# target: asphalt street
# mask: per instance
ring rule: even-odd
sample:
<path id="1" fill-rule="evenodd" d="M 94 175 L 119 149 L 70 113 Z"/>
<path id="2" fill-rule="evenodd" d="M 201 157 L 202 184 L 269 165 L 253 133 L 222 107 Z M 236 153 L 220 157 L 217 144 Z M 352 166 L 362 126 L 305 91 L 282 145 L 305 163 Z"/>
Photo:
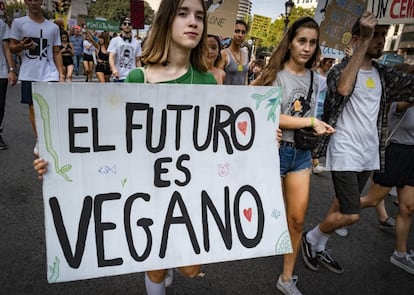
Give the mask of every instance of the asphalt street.
<path id="1" fill-rule="evenodd" d="M 32 167 L 34 139 L 33 133 L 29 122 L 27 106 L 20 104 L 20 85 L 8 89 L 5 123 L 3 138 L 9 145 L 9 149 L 0 151 L 0 294 L 63 294 L 145 294 L 144 277 L 141 273 L 79 281 L 51 284 L 47 283 L 43 203 L 41 185 Z M 311 272 L 305 266 L 300 256 L 298 260 L 295 273 L 299 276 L 298 287 L 304 294 L 344 294 L 409 295 L 414 294 L 414 277 L 391 264 L 389 260 L 394 248 L 395 233 L 379 230 L 375 209 L 365 209 L 359 223 L 350 227 L 348 237 L 333 236 L 328 245 L 332 250 L 331 254 L 345 267 L 345 273 L 338 275 L 322 267 L 318 272 Z M 276 287 L 276 281 L 282 267 L 282 257 L 275 256 L 247 260 L 213 264 L 202 266 L 206 276 L 187 280 L 176 273 L 173 285 L 168 289 L 167 294 L 280 294 Z M 313 175 L 310 202 L 305 229 L 310 229 L 320 221 L 330 206 L 333 190 L 329 173 Z M 395 217 L 398 209 L 393 203 L 391 198 L 386 198 L 386 205 L 390 215 Z M 409 244 L 414 249 L 414 229 L 410 229 Z M 78 76 L 76 80 L 83 80 L 84 76 Z"/>

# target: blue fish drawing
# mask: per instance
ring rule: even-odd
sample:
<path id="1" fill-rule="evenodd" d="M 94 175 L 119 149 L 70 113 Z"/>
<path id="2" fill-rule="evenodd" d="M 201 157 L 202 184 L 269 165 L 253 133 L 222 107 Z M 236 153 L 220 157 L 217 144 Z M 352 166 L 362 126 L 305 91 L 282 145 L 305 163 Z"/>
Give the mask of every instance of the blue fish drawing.
<path id="1" fill-rule="evenodd" d="M 116 165 L 112 166 L 112 167 L 105 165 L 103 166 L 101 166 L 98 171 L 101 174 L 108 174 L 113 173 L 111 174 L 116 174 Z"/>

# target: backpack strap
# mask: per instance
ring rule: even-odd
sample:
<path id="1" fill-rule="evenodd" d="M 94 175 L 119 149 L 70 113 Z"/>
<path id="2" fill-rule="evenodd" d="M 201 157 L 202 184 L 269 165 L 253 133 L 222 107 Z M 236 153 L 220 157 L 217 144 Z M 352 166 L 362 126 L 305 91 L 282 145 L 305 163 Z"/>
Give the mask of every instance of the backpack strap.
<path id="1" fill-rule="evenodd" d="M 310 70 L 310 84 L 307 97 L 307 101 L 310 101 L 312 93 L 313 93 L 313 84 L 314 74 L 312 70 Z"/>

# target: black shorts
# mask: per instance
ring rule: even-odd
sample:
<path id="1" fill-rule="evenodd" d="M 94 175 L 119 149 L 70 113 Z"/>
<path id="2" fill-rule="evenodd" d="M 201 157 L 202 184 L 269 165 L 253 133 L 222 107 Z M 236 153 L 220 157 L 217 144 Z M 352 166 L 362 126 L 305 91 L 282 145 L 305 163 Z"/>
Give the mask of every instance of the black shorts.
<path id="1" fill-rule="evenodd" d="M 95 71 L 97 72 L 101 72 L 105 74 L 103 75 L 111 75 L 111 69 L 109 63 L 97 63 Z"/>
<path id="2" fill-rule="evenodd" d="M 401 188 L 406 185 L 410 186 L 414 186 L 414 145 L 407 145 L 399 144 L 391 142 L 386 148 L 385 161 L 385 169 L 384 173 L 374 173 L 373 178 L 374 183 L 387 187 L 391 187 L 395 186 Z"/>
<path id="3" fill-rule="evenodd" d="M 93 62 L 94 61 L 93 59 L 93 55 L 85 54 L 84 52 L 83 57 L 83 61 Z"/>
<path id="4" fill-rule="evenodd" d="M 21 81 L 21 103 L 31 105 L 33 105 L 32 92 L 32 81 Z"/>
<path id="5" fill-rule="evenodd" d="M 343 214 L 358 214 L 361 209 L 360 200 L 361 194 L 371 174 L 371 171 L 356 172 L 348 171 L 332 171 L 332 180 L 334 185 L 335 193 L 340 205 L 340 209 L 339 211 Z"/>
<path id="6" fill-rule="evenodd" d="M 70 65 L 71 65 L 75 64 L 73 63 L 73 59 L 72 56 L 62 56 L 63 64 L 64 67 L 66 67 Z"/>

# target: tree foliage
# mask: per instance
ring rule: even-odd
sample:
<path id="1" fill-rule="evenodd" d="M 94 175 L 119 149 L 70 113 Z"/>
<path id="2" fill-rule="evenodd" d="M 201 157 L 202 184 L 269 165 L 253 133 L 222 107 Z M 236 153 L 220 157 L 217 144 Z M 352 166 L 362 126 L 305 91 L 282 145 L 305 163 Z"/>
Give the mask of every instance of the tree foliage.
<path id="1" fill-rule="evenodd" d="M 97 0 L 96 3 L 91 4 L 89 8 L 89 15 L 92 16 L 101 17 L 105 18 L 109 20 L 118 21 L 124 17 L 130 15 L 130 0 Z M 144 1 L 144 11 L 145 19 L 144 24 L 151 25 L 154 15 L 154 11 L 148 3 L 147 1 Z"/>
<path id="2" fill-rule="evenodd" d="M 13 0 L 8 0 L 6 1 L 5 10 L 5 15 L 7 19 L 11 21 L 14 17 L 14 13 L 17 9 L 18 10 L 20 11 L 20 15 L 17 17 L 24 16 L 26 13 L 26 6 L 24 2 L 23 1 Z M 43 11 L 44 17 L 48 19 L 53 18 L 53 13 L 45 10 L 44 8 Z"/>
<path id="3" fill-rule="evenodd" d="M 26 9 L 26 5 L 22 2 L 15 0 L 11 0 L 13 1 L 7 1 L 5 7 L 5 13 L 8 19 L 15 17 L 14 16 L 14 11 L 18 9 L 18 10 L 22 11 L 21 12 L 23 16 Z"/>
<path id="4" fill-rule="evenodd" d="M 271 52 L 279 43 L 283 37 L 285 24 L 285 19 L 283 15 L 282 15 L 274 21 L 271 25 L 269 33 L 267 39 L 262 39 L 256 40 L 256 45 L 267 49 L 263 51 Z M 305 9 L 301 7 L 294 7 L 290 16 L 289 17 L 289 27 L 297 18 L 304 16 L 308 16 L 313 17 L 315 13 L 315 8 L 309 9 Z"/>

